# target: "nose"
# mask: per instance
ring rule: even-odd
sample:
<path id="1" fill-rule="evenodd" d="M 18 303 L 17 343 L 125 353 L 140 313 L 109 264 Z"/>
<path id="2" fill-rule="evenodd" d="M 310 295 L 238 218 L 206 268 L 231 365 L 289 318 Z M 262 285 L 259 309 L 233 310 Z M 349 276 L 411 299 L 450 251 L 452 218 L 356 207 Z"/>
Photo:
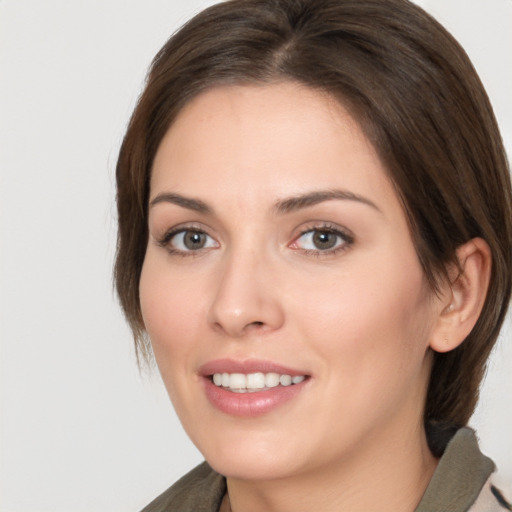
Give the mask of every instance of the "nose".
<path id="1" fill-rule="evenodd" d="M 278 289 L 276 285 L 275 273 L 270 262 L 266 262 L 260 255 L 247 253 L 238 253 L 227 256 L 219 273 L 216 281 L 217 285 L 212 303 L 208 315 L 208 322 L 215 330 L 231 337 L 242 337 L 250 333 L 267 333 L 278 329 L 283 325 L 285 316 Z"/>

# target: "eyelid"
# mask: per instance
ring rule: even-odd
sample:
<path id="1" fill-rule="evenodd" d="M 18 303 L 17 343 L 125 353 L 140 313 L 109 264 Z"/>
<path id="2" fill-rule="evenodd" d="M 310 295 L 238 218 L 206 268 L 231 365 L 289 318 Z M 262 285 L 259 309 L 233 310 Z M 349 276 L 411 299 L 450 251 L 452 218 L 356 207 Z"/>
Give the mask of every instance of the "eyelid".
<path id="1" fill-rule="evenodd" d="M 156 237 L 159 243 L 167 243 L 177 234 L 181 232 L 190 231 L 202 233 L 206 233 L 205 229 L 198 226 L 192 225 L 183 225 L 181 224 L 165 230 L 164 234 L 160 236 Z"/>
<path id="2" fill-rule="evenodd" d="M 205 227 L 194 224 L 180 224 L 165 231 L 164 236 L 157 237 L 156 240 L 157 245 L 166 249 L 171 254 L 185 256 L 196 256 L 211 249 L 218 248 L 220 245 L 216 238 L 211 235 Z M 203 247 L 193 250 L 186 250 L 172 247 L 171 243 L 175 237 L 181 233 L 185 233 L 190 232 L 200 233 L 205 235 L 214 242 L 214 246 Z"/>
<path id="3" fill-rule="evenodd" d="M 187 230 L 199 232 L 203 232 L 207 234 L 211 234 L 212 228 L 203 222 L 193 221 L 185 221 L 174 224 L 171 219 L 162 218 L 160 222 L 150 225 L 150 229 L 149 229 L 153 239 L 157 242 L 162 242 L 170 238 L 175 234 L 181 231 L 187 231 Z"/>
<path id="4" fill-rule="evenodd" d="M 331 255 L 340 251 L 346 250 L 354 244 L 355 238 L 352 232 L 346 228 L 327 222 L 313 222 L 307 224 L 300 230 L 299 234 L 295 236 L 289 246 L 293 249 L 309 254 L 320 256 L 324 256 Z M 305 235 L 316 231 L 321 232 L 331 233 L 339 237 L 344 242 L 329 249 L 306 249 L 297 246 L 297 242 Z"/>
<path id="5" fill-rule="evenodd" d="M 294 236 L 291 242 L 287 244 L 289 248 L 307 254 L 319 256 L 327 256 L 349 248 L 354 242 L 354 236 L 351 231 L 346 228 L 330 222 L 322 221 L 312 221 L 301 226 L 298 234 Z M 181 223 L 166 230 L 162 236 L 158 237 L 154 237 L 157 245 L 165 249 L 172 254 L 184 256 L 197 256 L 212 249 L 220 247 L 220 244 L 216 238 L 210 234 L 210 229 L 201 224 L 191 223 L 193 224 Z M 308 249 L 299 246 L 298 241 L 305 235 L 316 231 L 330 233 L 340 238 L 341 242 L 330 248 L 324 248 Z M 186 232 L 194 232 L 206 235 L 212 242 L 208 246 L 195 249 L 183 249 L 171 246 L 172 241 L 178 234 Z"/>

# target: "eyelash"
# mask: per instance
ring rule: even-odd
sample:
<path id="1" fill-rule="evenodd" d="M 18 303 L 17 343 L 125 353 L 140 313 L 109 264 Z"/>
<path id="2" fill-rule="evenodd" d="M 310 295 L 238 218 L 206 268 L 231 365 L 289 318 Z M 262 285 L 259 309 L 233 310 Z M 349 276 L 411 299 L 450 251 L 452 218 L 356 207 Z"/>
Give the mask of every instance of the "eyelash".
<path id="1" fill-rule="evenodd" d="M 214 239 L 203 230 L 203 229 L 192 226 L 179 227 L 174 228 L 166 232 L 162 238 L 157 241 L 157 244 L 161 247 L 165 248 L 171 255 L 175 255 L 183 257 L 190 257 L 188 256 L 196 257 L 203 253 L 203 247 L 196 250 L 185 250 L 177 249 L 171 246 L 172 241 L 178 234 L 194 233 L 208 236 L 210 239 Z M 205 249 L 211 248 L 209 247 Z"/>
<path id="2" fill-rule="evenodd" d="M 303 229 L 297 237 L 288 246 L 295 250 L 301 251 L 304 254 L 319 257 L 324 257 L 333 255 L 346 250 L 354 244 L 354 237 L 349 232 L 331 224 L 326 223 L 319 225 L 313 225 Z M 196 257 L 212 247 L 202 247 L 195 250 L 187 250 L 177 249 L 171 246 L 171 242 L 178 234 L 195 233 L 204 235 L 213 240 L 211 236 L 202 229 L 194 226 L 182 226 L 167 231 L 162 238 L 157 241 L 158 245 L 166 249 L 171 255 L 175 255 L 183 257 Z M 342 240 L 341 244 L 330 249 L 323 250 L 319 249 L 302 249 L 299 247 L 292 247 L 301 238 L 307 234 L 316 232 L 331 234 Z"/>
<path id="3" fill-rule="evenodd" d="M 346 230 L 328 223 L 323 224 L 310 226 L 302 230 L 298 236 L 294 240 L 291 245 L 295 244 L 300 238 L 309 233 L 317 232 L 331 234 L 336 236 L 342 240 L 341 244 L 331 249 L 322 250 L 318 249 L 304 249 L 296 248 L 304 253 L 304 254 L 319 257 L 331 256 L 338 253 L 346 250 L 354 244 L 354 236 Z"/>

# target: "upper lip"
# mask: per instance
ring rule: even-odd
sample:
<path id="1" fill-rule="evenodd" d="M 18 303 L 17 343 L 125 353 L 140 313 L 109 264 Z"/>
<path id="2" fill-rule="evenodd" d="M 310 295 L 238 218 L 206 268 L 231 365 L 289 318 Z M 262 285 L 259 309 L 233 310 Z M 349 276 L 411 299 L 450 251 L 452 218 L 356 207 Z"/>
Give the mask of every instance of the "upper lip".
<path id="1" fill-rule="evenodd" d="M 199 368 L 199 374 L 203 376 L 210 376 L 216 373 L 242 373 L 246 374 L 259 372 L 264 373 L 273 373 L 284 374 L 292 376 L 308 375 L 305 371 L 290 368 L 270 361 L 255 359 L 240 360 L 230 359 L 217 359 L 206 363 Z"/>

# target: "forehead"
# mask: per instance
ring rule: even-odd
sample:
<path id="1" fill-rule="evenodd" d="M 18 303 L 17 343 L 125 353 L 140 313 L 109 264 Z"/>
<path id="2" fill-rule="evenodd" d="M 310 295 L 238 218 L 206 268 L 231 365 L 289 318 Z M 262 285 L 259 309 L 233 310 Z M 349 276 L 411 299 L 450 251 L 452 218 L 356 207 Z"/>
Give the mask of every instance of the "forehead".
<path id="1" fill-rule="evenodd" d="M 235 203 L 257 195 L 257 201 L 278 199 L 283 196 L 305 193 L 312 189 L 344 188 L 356 194 L 380 196 L 384 193 L 394 195 L 394 190 L 387 177 L 386 171 L 375 151 L 358 124 L 342 105 L 329 94 L 294 83 L 284 83 L 256 86 L 227 86 L 215 88 L 200 94 L 184 107 L 162 140 L 154 161 L 151 184 L 151 195 L 166 190 L 209 198 L 224 195 L 224 199 L 231 197 Z"/>

